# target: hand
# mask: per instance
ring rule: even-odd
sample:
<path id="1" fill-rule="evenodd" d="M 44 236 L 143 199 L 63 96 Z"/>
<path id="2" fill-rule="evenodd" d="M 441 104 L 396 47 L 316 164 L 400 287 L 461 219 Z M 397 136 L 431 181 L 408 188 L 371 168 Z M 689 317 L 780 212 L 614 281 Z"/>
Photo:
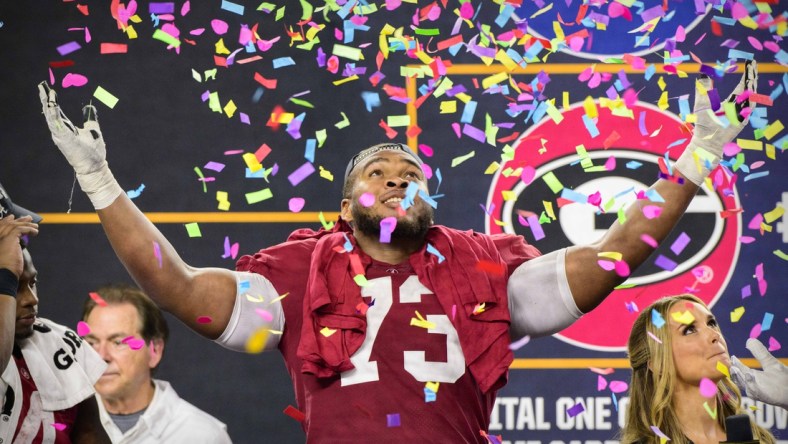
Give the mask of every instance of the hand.
<path id="1" fill-rule="evenodd" d="M 54 142 L 76 173 L 82 190 L 87 194 L 96 209 L 101 209 L 110 205 L 123 191 L 114 179 L 106 161 L 106 147 L 97 119 L 96 107 L 88 105 L 83 108 L 84 124 L 82 128 L 77 127 L 71 122 L 58 105 L 56 92 L 48 86 L 47 82 L 41 82 L 38 86 L 40 98 L 44 114 Z"/>
<path id="2" fill-rule="evenodd" d="M 31 216 L 25 216 L 17 219 L 12 215 L 8 216 L 0 219 L 0 268 L 4 268 L 8 269 L 18 277 L 22 274 L 24 265 L 22 251 L 19 240 L 22 235 L 36 235 L 38 232 L 38 225 L 32 222 Z"/>
<path id="3" fill-rule="evenodd" d="M 77 174 L 89 174 L 97 171 L 106 166 L 106 147 L 96 117 L 96 110 L 94 106 L 88 105 L 83 108 L 84 124 L 83 128 L 76 127 L 65 115 L 57 102 L 57 93 L 48 86 L 46 82 L 41 82 L 38 86 L 43 111 L 54 142 L 74 169 Z"/>
<path id="4" fill-rule="evenodd" d="M 741 389 L 746 390 L 747 395 L 756 400 L 788 409 L 788 368 L 772 355 L 760 341 L 751 338 L 747 340 L 746 347 L 763 367 L 762 371 L 752 369 L 746 366 L 736 357 L 732 356 L 731 377 L 736 385 Z"/>
<path id="5" fill-rule="evenodd" d="M 710 171 L 714 169 L 722 157 L 724 146 L 735 139 L 740 132 L 746 125 L 755 103 L 748 99 L 737 103 L 737 99 L 745 90 L 755 94 L 758 77 L 756 61 L 747 61 L 745 66 L 744 72 L 740 81 L 734 90 L 721 105 L 725 108 L 725 103 L 733 103 L 736 110 L 736 117 L 742 120 L 730 121 L 726 127 L 714 116 L 711 102 L 707 92 L 713 88 L 712 80 L 705 76 L 698 80 L 699 87 L 695 95 L 694 113 L 697 117 L 693 137 L 682 155 L 676 163 L 676 168 L 680 171 L 691 181 L 697 185 L 701 184 Z M 743 119 L 741 114 L 745 104 L 749 107 Z"/>

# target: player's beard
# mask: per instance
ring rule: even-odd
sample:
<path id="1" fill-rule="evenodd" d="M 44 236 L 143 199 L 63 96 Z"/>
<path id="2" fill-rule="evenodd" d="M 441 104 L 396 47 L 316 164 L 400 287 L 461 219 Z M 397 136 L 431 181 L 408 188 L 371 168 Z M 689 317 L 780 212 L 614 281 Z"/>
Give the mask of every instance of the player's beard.
<path id="1" fill-rule="evenodd" d="M 428 205 L 421 202 L 416 204 L 422 206 L 415 219 L 398 218 L 396 226 L 391 235 L 391 241 L 395 243 L 399 241 L 411 241 L 417 239 L 424 239 L 429 229 L 433 222 L 433 209 Z M 379 238 L 381 233 L 380 224 L 384 217 L 380 215 L 373 214 L 371 210 L 358 205 L 354 205 L 351 210 L 355 229 L 370 237 Z"/>

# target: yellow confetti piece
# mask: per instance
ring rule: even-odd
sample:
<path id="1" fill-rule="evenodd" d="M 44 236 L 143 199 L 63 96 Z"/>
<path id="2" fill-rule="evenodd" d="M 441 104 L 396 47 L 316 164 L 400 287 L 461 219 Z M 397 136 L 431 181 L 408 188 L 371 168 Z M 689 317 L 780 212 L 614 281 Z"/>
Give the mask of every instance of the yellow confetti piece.
<path id="1" fill-rule="evenodd" d="M 253 173 L 262 169 L 262 165 L 253 153 L 244 153 L 242 156 L 243 159 L 250 171 Z"/>
<path id="2" fill-rule="evenodd" d="M 665 91 L 666 84 L 663 77 L 661 76 L 660 76 L 657 83 L 658 83 L 659 86 L 661 91 Z"/>
<path id="3" fill-rule="evenodd" d="M 556 220 L 557 219 L 555 215 L 553 207 L 552 202 L 548 201 L 542 201 L 543 205 L 547 214 L 552 220 Z"/>
<path id="4" fill-rule="evenodd" d="M 201 237 L 201 232 L 198 223 L 188 223 L 184 225 L 186 229 L 189 237 Z"/>
<path id="5" fill-rule="evenodd" d="M 228 118 L 232 118 L 237 108 L 233 101 L 231 99 L 224 108 L 224 111 Z"/>
<path id="6" fill-rule="evenodd" d="M 319 174 L 321 178 L 331 181 L 333 181 L 334 177 L 332 173 L 328 170 L 321 166 L 319 166 Z"/>
<path id="7" fill-rule="evenodd" d="M 663 110 L 664 110 L 668 109 L 669 105 L 668 104 L 668 95 L 667 91 L 663 91 L 658 101 L 658 107 Z"/>
<path id="8" fill-rule="evenodd" d="M 780 250 L 774 250 L 773 253 L 774 254 L 778 257 L 784 260 L 788 261 L 788 254 L 785 253 Z"/>
<path id="9" fill-rule="evenodd" d="M 594 118 L 598 117 L 598 111 L 595 100 L 591 96 L 587 96 L 583 103 L 584 110 L 586 115 L 590 118 Z"/>
<path id="10" fill-rule="evenodd" d="M 780 205 L 776 205 L 774 209 L 764 214 L 764 219 L 766 223 L 771 223 L 783 216 L 785 212 L 784 208 Z"/>
<path id="11" fill-rule="evenodd" d="M 224 43 L 222 38 L 220 38 L 215 44 L 215 53 L 218 54 L 224 54 L 229 55 L 231 52 L 226 48 L 225 43 Z"/>
<path id="12" fill-rule="evenodd" d="M 618 252 L 601 252 L 599 253 L 598 254 L 598 258 L 599 257 L 610 259 L 616 261 L 620 261 L 624 258 L 623 257 L 622 253 Z"/>
<path id="13" fill-rule="evenodd" d="M 487 89 L 494 85 L 502 82 L 508 80 L 508 73 L 504 72 L 501 72 L 487 77 L 482 80 L 482 85 L 483 89 Z"/>
<path id="14" fill-rule="evenodd" d="M 391 127 L 406 127 L 411 125 L 411 119 L 409 115 L 392 115 L 387 117 L 387 125 Z"/>
<path id="15" fill-rule="evenodd" d="M 500 167 L 500 163 L 493 161 L 487 168 L 484 173 L 486 175 L 492 174 L 497 171 Z"/>
<path id="16" fill-rule="evenodd" d="M 740 148 L 759 151 L 763 151 L 763 143 L 760 141 L 756 141 L 754 140 L 737 138 L 736 141 L 737 144 Z"/>
<path id="17" fill-rule="evenodd" d="M 425 387 L 435 393 L 437 393 L 439 389 L 440 383 L 441 382 L 427 382 L 425 385 Z"/>
<path id="18" fill-rule="evenodd" d="M 335 333 L 336 333 L 337 330 L 335 329 L 331 329 L 327 327 L 325 327 L 319 331 L 325 337 L 329 337 Z"/>
<path id="19" fill-rule="evenodd" d="M 260 303 L 264 302 L 264 298 L 261 296 L 254 296 L 247 294 L 245 295 L 248 301 L 254 303 Z"/>
<path id="20" fill-rule="evenodd" d="M 269 303 L 271 304 L 280 301 L 289 295 L 289 292 L 286 293 L 274 299 Z"/>
<path id="21" fill-rule="evenodd" d="M 685 312 L 677 313 L 675 312 L 671 314 L 673 320 L 682 324 L 688 325 L 692 324 L 695 320 L 695 318 L 690 311 L 683 311 Z"/>
<path id="22" fill-rule="evenodd" d="M 452 159 L 451 166 L 451 167 L 455 167 L 458 165 L 475 156 L 475 151 L 471 151 L 471 152 L 465 155 L 456 157 Z"/>
<path id="23" fill-rule="evenodd" d="M 562 96 L 562 106 L 564 110 L 568 110 L 570 106 L 569 93 L 569 91 L 563 91 Z"/>
<path id="24" fill-rule="evenodd" d="M 339 122 L 335 124 L 335 128 L 342 129 L 349 126 L 350 124 L 349 118 L 347 116 L 344 112 L 340 111 L 341 116 L 342 114 L 343 119 Z"/>
<path id="25" fill-rule="evenodd" d="M 730 316 L 731 322 L 734 323 L 738 322 L 741 318 L 745 312 L 745 308 L 742 306 L 740 306 L 731 311 Z"/>
<path id="26" fill-rule="evenodd" d="M 440 102 L 440 113 L 443 114 L 447 114 L 456 113 L 457 109 L 457 102 L 456 100 L 453 100 L 449 101 L 444 101 Z"/>
<path id="27" fill-rule="evenodd" d="M 357 274 L 359 275 L 355 275 L 353 279 L 354 279 L 355 283 L 360 287 L 364 287 L 368 285 L 368 282 L 365 276 L 361 274 Z"/>
<path id="28" fill-rule="evenodd" d="M 124 29 L 124 31 L 127 35 L 129 39 L 134 39 L 138 38 L 138 35 L 136 31 L 133 26 L 130 25 Z"/>
<path id="29" fill-rule="evenodd" d="M 94 91 L 93 96 L 98 100 L 103 103 L 110 108 L 113 109 L 117 103 L 120 100 L 116 97 L 100 86 L 97 86 L 96 90 Z"/>
<path id="30" fill-rule="evenodd" d="M 718 361 L 715 368 L 727 377 L 730 377 L 730 373 L 728 367 L 724 364 L 722 362 Z"/>
<path id="31" fill-rule="evenodd" d="M 160 29 L 156 29 L 152 37 L 157 40 L 160 40 L 168 45 L 176 48 L 180 46 L 181 44 L 180 40 L 167 33 Z"/>
<path id="32" fill-rule="evenodd" d="M 560 124 L 564 117 L 551 101 L 547 101 L 547 107 L 546 112 L 556 124 Z"/>
<path id="33" fill-rule="evenodd" d="M 428 321 L 417 311 L 415 311 L 417 318 L 411 318 L 410 325 L 419 327 L 427 329 L 435 329 L 436 327 L 435 323 Z"/>
<path id="34" fill-rule="evenodd" d="M 486 307 L 486 303 L 480 303 L 475 306 L 472 312 L 472 315 L 477 315 L 485 311 L 486 310 L 485 305 Z"/>
<path id="35" fill-rule="evenodd" d="M 765 154 L 769 159 L 776 160 L 776 153 L 775 146 L 771 144 L 766 144 Z"/>
<path id="36" fill-rule="evenodd" d="M 514 191 L 510 190 L 502 190 L 501 193 L 504 200 L 505 201 L 512 201 L 516 200 L 516 195 Z"/>
<path id="37" fill-rule="evenodd" d="M 247 353 L 256 354 L 261 353 L 264 349 L 269 335 L 269 331 L 266 327 L 261 327 L 254 332 L 250 335 L 246 342 L 245 347 Z"/>
<path id="38" fill-rule="evenodd" d="M 553 2 L 550 2 L 547 6 L 537 11 L 531 16 L 528 18 L 532 19 L 551 10 L 553 6 Z"/>
<path id="39" fill-rule="evenodd" d="M 355 75 L 331 82 L 336 86 L 338 86 L 349 82 L 354 81 L 359 79 L 358 75 L 353 74 Z"/>
<path id="40" fill-rule="evenodd" d="M 353 47 L 335 43 L 332 50 L 332 54 L 341 57 L 355 61 L 363 60 L 363 55 L 361 49 Z"/>

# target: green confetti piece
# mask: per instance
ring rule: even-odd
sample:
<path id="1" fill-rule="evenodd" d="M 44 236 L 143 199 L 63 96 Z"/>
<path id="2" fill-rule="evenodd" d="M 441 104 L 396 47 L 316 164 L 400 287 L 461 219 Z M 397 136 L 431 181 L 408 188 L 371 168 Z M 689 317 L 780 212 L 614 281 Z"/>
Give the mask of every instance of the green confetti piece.
<path id="1" fill-rule="evenodd" d="M 289 101 L 295 104 L 309 108 L 314 108 L 314 104 L 313 106 L 310 102 L 300 99 L 296 98 L 290 98 Z"/>
<path id="2" fill-rule="evenodd" d="M 471 151 L 471 152 L 465 155 L 456 157 L 452 159 L 451 166 L 451 167 L 455 167 L 458 165 L 475 156 L 475 151 Z"/>
<path id="3" fill-rule="evenodd" d="M 100 86 L 98 86 L 94 92 L 93 95 L 96 99 L 103 103 L 112 110 L 118 102 L 120 100 Z"/>
<path id="4" fill-rule="evenodd" d="M 313 9 L 314 9 L 312 5 L 308 2 L 304 0 L 300 0 L 300 3 L 303 9 L 303 14 L 302 12 L 301 20 L 308 20 L 312 18 Z"/>
<path id="5" fill-rule="evenodd" d="M 415 28 L 414 30 L 417 35 L 432 36 L 436 36 L 440 34 L 439 29 L 437 28 Z"/>
<path id="6" fill-rule="evenodd" d="M 362 51 L 358 48 L 348 46 L 339 44 L 334 44 L 332 54 L 337 56 L 356 61 L 362 60 Z"/>
<path id="7" fill-rule="evenodd" d="M 368 282 L 365 276 L 361 274 L 359 274 L 353 277 L 355 282 L 358 286 L 363 287 L 368 285 Z"/>
<path id="8" fill-rule="evenodd" d="M 542 176 L 543 181 L 546 183 L 553 193 L 558 194 L 564 187 L 559 180 L 552 171 L 547 173 Z"/>
<path id="9" fill-rule="evenodd" d="M 391 115 L 387 117 L 387 125 L 391 127 L 408 127 L 411 123 L 411 119 L 409 115 Z"/>
<path id="10" fill-rule="evenodd" d="M 190 238 L 199 237 L 203 236 L 202 235 L 198 223 L 189 223 L 184 225 Z"/>
<path id="11" fill-rule="evenodd" d="M 198 176 L 201 180 L 200 181 L 202 184 L 204 193 L 207 193 L 207 187 L 206 183 L 204 179 L 204 176 L 199 167 L 195 166 L 194 170 Z"/>
<path id="12" fill-rule="evenodd" d="M 265 200 L 270 199 L 273 195 L 269 187 L 255 192 L 248 193 L 247 192 L 245 196 L 248 204 L 258 203 Z"/>
<path id="13" fill-rule="evenodd" d="M 275 17 L 275 21 L 280 21 L 284 16 L 285 12 L 285 8 L 284 6 L 278 9 Z"/>
<path id="14" fill-rule="evenodd" d="M 160 29 L 156 29 L 153 34 L 153 38 L 168 44 L 168 45 L 178 48 L 181 44 L 180 40 L 165 32 Z"/>
<path id="15" fill-rule="evenodd" d="M 773 253 L 778 257 L 784 260 L 788 261 L 788 254 L 785 253 L 780 250 L 774 250 Z"/>

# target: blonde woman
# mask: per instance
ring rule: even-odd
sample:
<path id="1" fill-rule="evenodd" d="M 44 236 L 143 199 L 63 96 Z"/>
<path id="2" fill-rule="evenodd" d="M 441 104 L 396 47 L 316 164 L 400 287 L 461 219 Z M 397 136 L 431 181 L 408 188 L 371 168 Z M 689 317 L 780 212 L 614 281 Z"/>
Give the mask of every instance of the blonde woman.
<path id="1" fill-rule="evenodd" d="M 627 412 L 627 423 L 621 431 L 621 442 L 625 444 L 641 444 L 660 443 L 660 434 L 669 437 L 671 444 L 716 444 L 726 440 L 725 417 L 745 412 L 741 406 L 741 395 L 738 389 L 720 370 L 720 366 L 731 367 L 731 360 L 726 343 L 715 318 L 703 301 L 692 295 L 686 294 L 659 299 L 642 311 L 634 323 L 628 342 L 628 355 L 633 372 L 630 387 L 630 401 Z M 751 421 L 753 436 L 762 443 L 772 444 L 776 441 L 771 434 Z M 707 398 L 699 388 L 704 377 L 716 384 L 716 393 Z"/>

